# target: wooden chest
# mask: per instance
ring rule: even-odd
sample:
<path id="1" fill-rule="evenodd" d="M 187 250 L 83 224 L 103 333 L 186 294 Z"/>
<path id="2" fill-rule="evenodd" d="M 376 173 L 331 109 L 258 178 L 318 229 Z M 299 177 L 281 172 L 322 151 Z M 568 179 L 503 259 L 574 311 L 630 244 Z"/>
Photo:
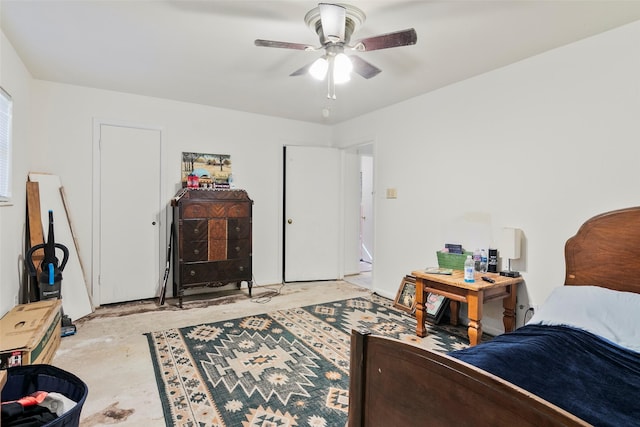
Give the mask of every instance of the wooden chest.
<path id="1" fill-rule="evenodd" d="M 252 202 L 245 190 L 182 189 L 172 200 L 174 219 L 174 283 L 174 296 L 178 296 L 181 308 L 185 289 L 200 287 L 218 287 L 233 283 L 240 287 L 242 281 L 247 281 L 250 297 L 252 286 Z"/>

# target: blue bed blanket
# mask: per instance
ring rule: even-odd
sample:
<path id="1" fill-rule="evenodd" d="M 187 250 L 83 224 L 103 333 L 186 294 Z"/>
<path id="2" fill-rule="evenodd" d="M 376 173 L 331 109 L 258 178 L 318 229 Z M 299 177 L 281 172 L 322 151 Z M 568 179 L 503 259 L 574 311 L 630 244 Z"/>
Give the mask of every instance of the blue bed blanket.
<path id="1" fill-rule="evenodd" d="M 616 345 L 583 330 L 561 326 L 526 325 L 513 332 L 497 336 L 493 340 L 462 350 L 451 352 L 449 355 L 489 372 L 522 388 L 562 408 L 595 426 L 640 426 L 640 354 Z"/>

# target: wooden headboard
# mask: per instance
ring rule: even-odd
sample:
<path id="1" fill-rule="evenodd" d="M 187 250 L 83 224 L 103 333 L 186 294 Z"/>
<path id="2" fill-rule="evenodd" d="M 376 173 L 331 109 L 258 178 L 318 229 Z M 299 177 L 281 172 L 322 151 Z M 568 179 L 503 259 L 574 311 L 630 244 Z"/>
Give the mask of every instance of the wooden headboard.
<path id="1" fill-rule="evenodd" d="M 621 291 L 640 293 L 640 207 L 634 207 L 609 212 L 598 215 L 590 219 L 583 224 L 575 235 L 568 240 L 565 245 L 565 258 L 566 268 L 565 285 L 593 285 Z"/>

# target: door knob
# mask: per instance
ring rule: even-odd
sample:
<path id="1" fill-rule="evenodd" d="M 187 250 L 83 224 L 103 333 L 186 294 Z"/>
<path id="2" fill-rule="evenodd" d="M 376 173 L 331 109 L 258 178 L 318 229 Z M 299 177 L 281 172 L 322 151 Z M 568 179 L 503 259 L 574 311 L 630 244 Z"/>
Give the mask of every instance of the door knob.
<path id="1" fill-rule="evenodd" d="M 292 219 L 288 219 L 287 222 L 288 224 L 292 224 L 293 220 L 292 222 Z"/>

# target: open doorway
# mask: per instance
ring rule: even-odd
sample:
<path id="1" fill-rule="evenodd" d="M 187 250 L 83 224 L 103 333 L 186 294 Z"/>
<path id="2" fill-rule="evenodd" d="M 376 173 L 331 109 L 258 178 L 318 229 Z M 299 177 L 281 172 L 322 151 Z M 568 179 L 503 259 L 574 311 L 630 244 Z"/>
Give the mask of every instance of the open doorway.
<path id="1" fill-rule="evenodd" d="M 366 272 L 371 272 L 373 268 L 374 256 L 373 197 L 373 153 L 372 144 L 368 144 L 360 154 L 361 166 L 361 225 L 360 229 L 361 265 L 361 273 Z"/>
<path id="2" fill-rule="evenodd" d="M 373 204 L 374 196 L 374 187 L 373 182 L 374 165 L 373 144 L 369 143 L 352 148 L 351 152 L 357 154 L 359 170 L 359 192 L 360 196 L 359 205 L 358 231 L 359 235 L 359 268 L 357 274 L 345 276 L 346 281 L 368 288 L 372 287 L 373 266 L 375 257 L 374 252 L 374 208 Z"/>

